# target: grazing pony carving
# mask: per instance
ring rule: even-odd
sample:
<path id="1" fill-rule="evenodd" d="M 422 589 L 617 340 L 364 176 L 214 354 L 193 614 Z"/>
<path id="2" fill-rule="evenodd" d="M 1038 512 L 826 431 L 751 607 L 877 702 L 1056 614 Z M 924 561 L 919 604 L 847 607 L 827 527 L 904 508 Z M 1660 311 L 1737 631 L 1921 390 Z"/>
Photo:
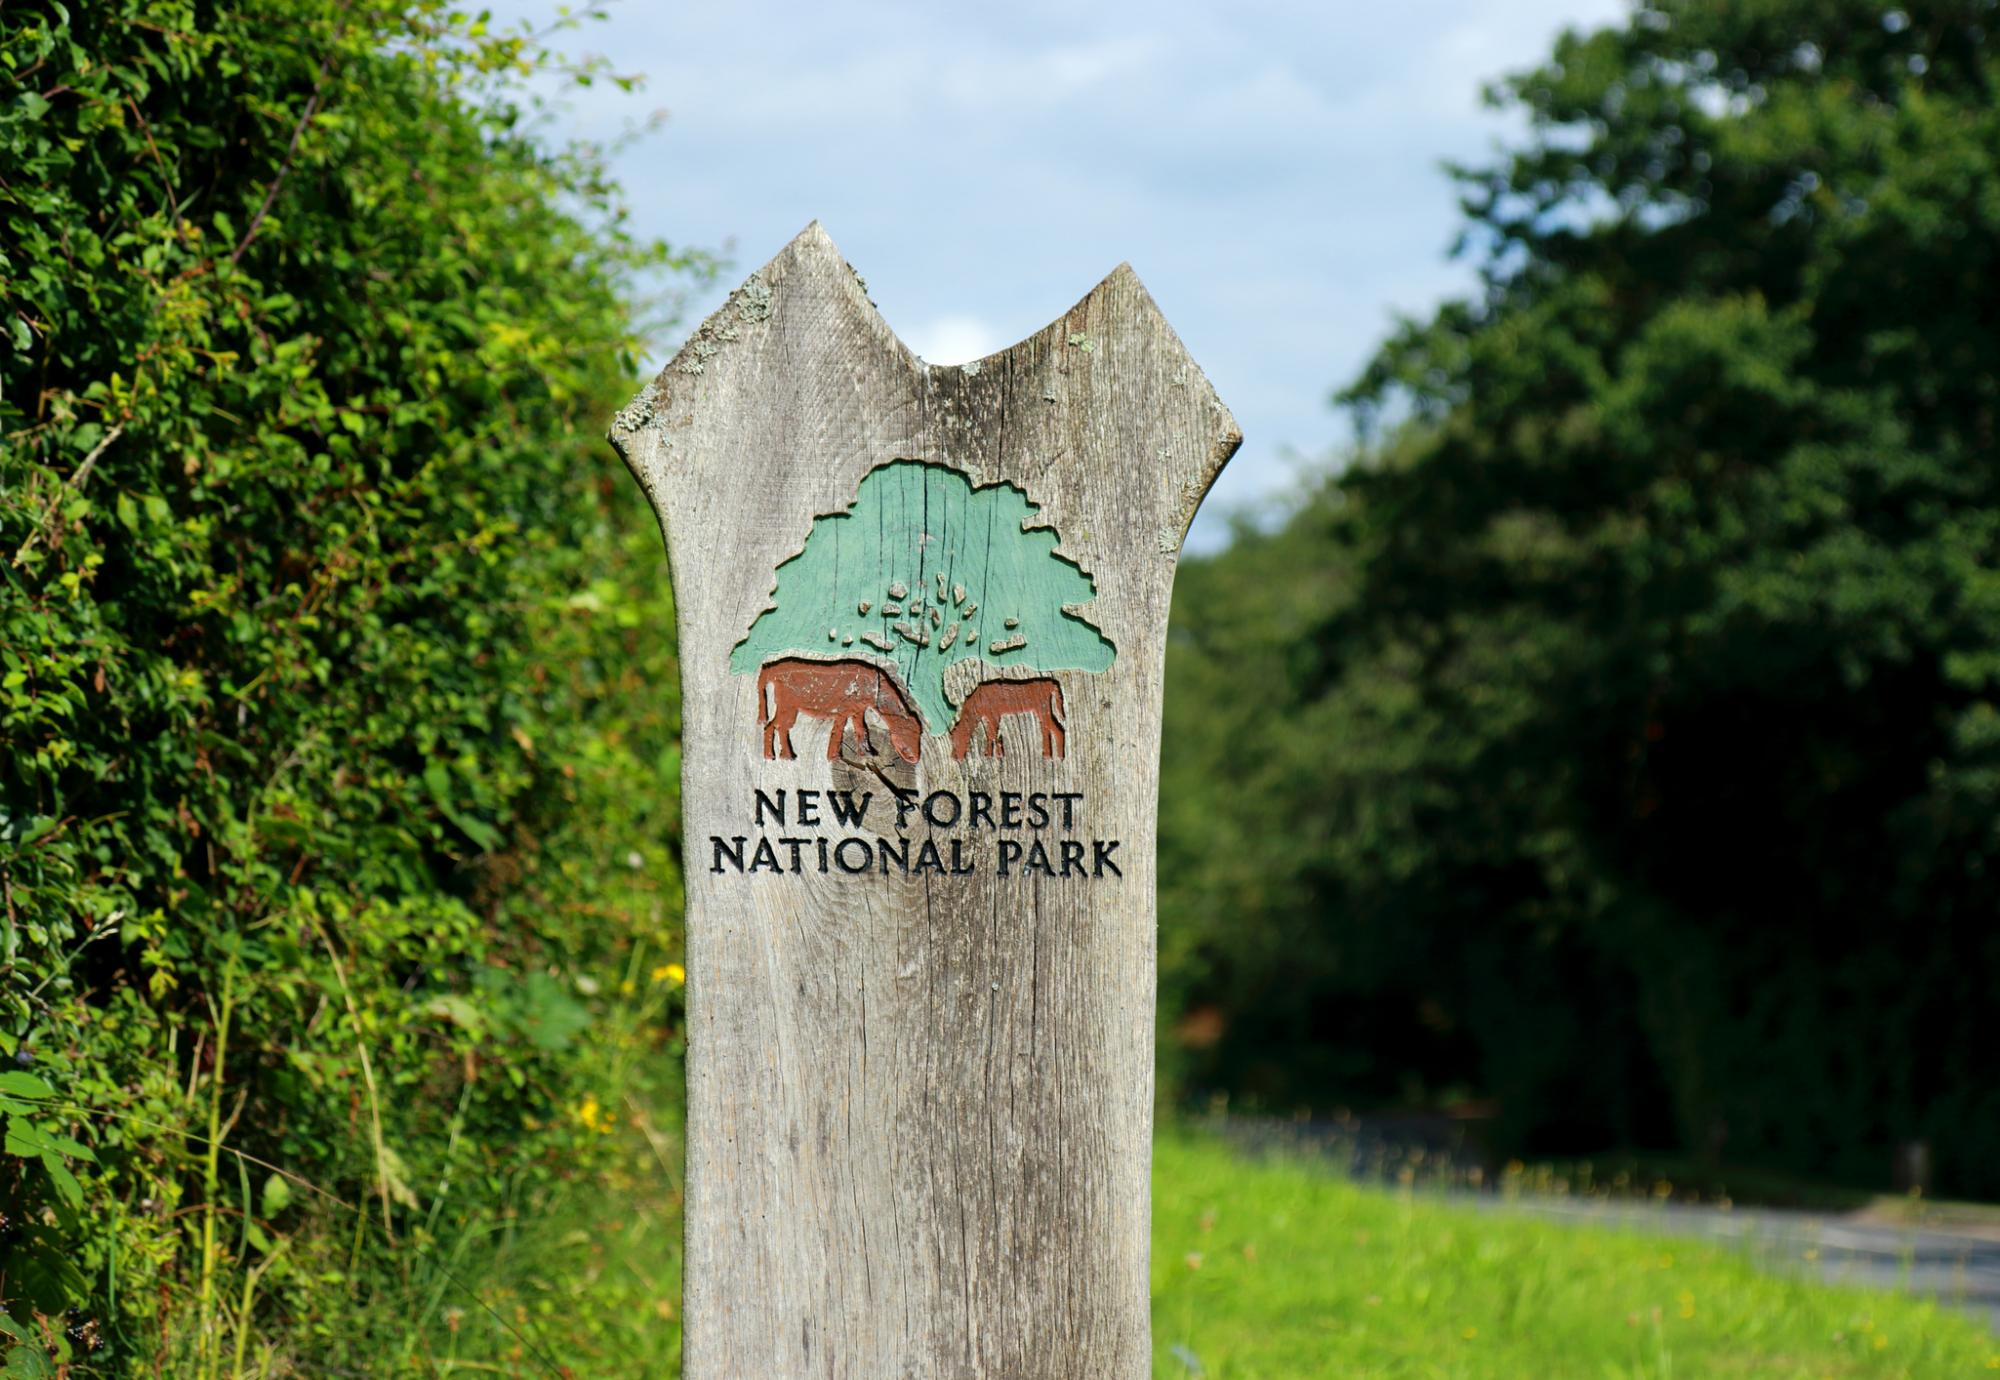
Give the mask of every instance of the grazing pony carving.
<path id="1" fill-rule="evenodd" d="M 1005 755 L 1001 735 L 1001 719 L 1016 714 L 1033 714 L 1042 730 L 1042 748 L 1044 757 L 1059 758 L 1066 755 L 1065 705 L 1061 685 L 1051 677 L 1019 680 L 991 680 L 980 683 L 967 695 L 951 733 L 953 759 L 961 760 L 969 755 L 975 733 L 983 725 L 986 731 L 985 756 Z"/>
<path id="2" fill-rule="evenodd" d="M 819 661 L 790 657 L 763 665 L 758 678 L 759 712 L 763 719 L 763 752 L 766 759 L 797 757 L 789 736 L 800 714 L 831 721 L 826 758 L 838 760 L 847 730 L 851 728 L 865 751 L 872 751 L 864 715 L 871 709 L 881 720 L 897 753 L 908 763 L 919 761 L 922 726 L 903 691 L 885 671 L 861 660 Z"/>

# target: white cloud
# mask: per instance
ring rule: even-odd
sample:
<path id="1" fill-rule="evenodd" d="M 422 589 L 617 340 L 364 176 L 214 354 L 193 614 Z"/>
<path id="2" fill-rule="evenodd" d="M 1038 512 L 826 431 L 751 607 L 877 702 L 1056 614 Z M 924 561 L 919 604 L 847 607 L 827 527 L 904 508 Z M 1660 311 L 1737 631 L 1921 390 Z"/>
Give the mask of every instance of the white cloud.
<path id="1" fill-rule="evenodd" d="M 951 314 L 933 318 L 914 327 L 898 331 L 912 351 L 932 365 L 958 365 L 982 358 L 1002 348 L 1008 343 L 990 322 L 980 317 L 963 314 Z"/>

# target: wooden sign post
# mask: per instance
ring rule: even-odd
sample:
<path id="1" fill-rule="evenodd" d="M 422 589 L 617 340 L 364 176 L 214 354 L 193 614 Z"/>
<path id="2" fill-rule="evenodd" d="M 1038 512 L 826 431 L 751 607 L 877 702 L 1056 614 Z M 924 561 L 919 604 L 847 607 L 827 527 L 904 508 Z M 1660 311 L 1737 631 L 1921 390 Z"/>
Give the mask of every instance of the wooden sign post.
<path id="1" fill-rule="evenodd" d="M 1120 267 L 1056 323 L 1002 353 L 963 367 L 926 366 L 894 336 L 817 223 L 744 283 L 615 422 L 610 436 L 648 493 L 667 535 L 679 622 L 689 1026 L 684 1353 L 688 1380 L 1136 1379 L 1149 1374 L 1149 1183 L 1156 950 L 1154 856 L 1164 643 L 1175 558 L 1198 503 L 1240 440 L 1236 425 L 1129 268 Z"/>

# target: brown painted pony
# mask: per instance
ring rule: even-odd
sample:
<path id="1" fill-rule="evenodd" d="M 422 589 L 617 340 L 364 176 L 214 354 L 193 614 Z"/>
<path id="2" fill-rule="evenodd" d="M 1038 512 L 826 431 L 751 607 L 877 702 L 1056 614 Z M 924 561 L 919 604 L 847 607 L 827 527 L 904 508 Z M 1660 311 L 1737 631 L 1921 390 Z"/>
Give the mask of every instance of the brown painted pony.
<path id="1" fill-rule="evenodd" d="M 1034 714 L 1041 728 L 1043 756 L 1057 758 L 1066 756 L 1065 704 L 1060 684 L 1051 677 L 1021 680 L 991 680 L 980 683 L 967 695 L 951 734 L 954 759 L 961 760 L 968 756 L 975 733 L 983 725 L 986 731 L 985 756 L 1005 755 L 1000 731 L 1002 718 L 1017 714 Z"/>
<path id="2" fill-rule="evenodd" d="M 865 751 L 870 749 L 865 716 L 872 709 L 887 729 L 892 746 L 907 763 L 919 761 L 922 726 L 901 689 L 887 673 L 866 662 L 855 660 L 818 661 L 790 657 L 765 664 L 758 677 L 759 711 L 763 718 L 765 758 L 796 758 L 789 736 L 800 714 L 832 721 L 827 750 L 828 760 L 838 760 L 846 731 L 851 728 Z"/>

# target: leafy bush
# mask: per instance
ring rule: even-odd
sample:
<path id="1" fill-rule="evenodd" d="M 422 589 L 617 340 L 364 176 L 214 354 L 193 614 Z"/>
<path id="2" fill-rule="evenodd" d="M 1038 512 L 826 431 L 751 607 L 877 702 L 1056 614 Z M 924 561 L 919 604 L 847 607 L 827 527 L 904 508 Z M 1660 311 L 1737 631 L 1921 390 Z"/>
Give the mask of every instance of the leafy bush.
<path id="1" fill-rule="evenodd" d="M 445 1265 L 435 1249 L 588 1170 L 617 1109 L 580 1054 L 615 1008 L 650 999 L 643 1029 L 668 1070 L 678 928 L 677 699 L 659 539 L 599 433 L 632 372 L 640 276 L 703 270 L 702 260 L 628 237 L 615 194 L 591 151 L 542 149 L 511 84 L 549 64 L 538 45 L 432 1 L 92 0 L 0 10 L 0 434 L 0 1045 L 7 1154 L 0 1158 L 0 1303 L 22 1334 L 44 1329 L 104 1373 L 224 1374 L 251 1356 L 296 1366 L 409 1352 L 407 1289 Z M 381 1337 L 356 1323 L 380 1299 Z"/>

